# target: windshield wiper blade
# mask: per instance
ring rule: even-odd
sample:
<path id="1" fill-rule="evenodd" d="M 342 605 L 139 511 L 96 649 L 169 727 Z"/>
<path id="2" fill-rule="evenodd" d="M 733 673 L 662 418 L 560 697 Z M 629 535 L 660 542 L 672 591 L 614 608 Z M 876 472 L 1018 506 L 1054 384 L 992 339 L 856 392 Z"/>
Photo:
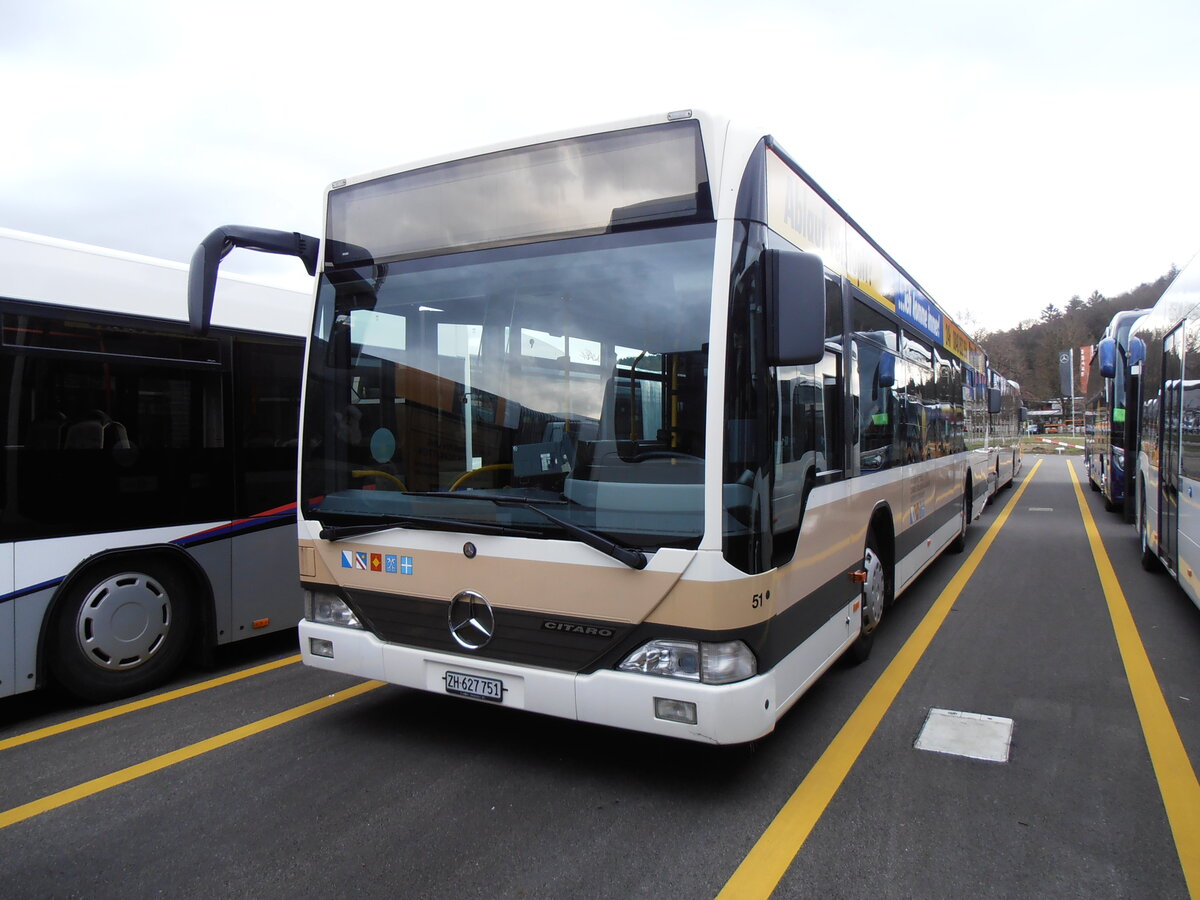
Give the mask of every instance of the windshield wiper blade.
<path id="1" fill-rule="evenodd" d="M 640 570 L 646 567 L 648 560 L 644 552 L 638 548 L 626 547 L 596 532 L 560 518 L 539 507 L 525 497 L 506 497 L 493 495 L 444 491 L 445 492 L 424 492 L 420 496 L 432 496 L 466 500 L 487 500 L 499 506 L 514 506 L 530 510 L 542 516 L 556 525 L 573 538 L 613 558 L 634 569 Z M 564 501 L 547 501 L 561 503 Z"/>
<path id="2" fill-rule="evenodd" d="M 634 569 L 640 570 L 646 567 L 648 560 L 644 552 L 638 548 L 625 547 L 595 532 L 564 520 L 526 501 L 516 505 L 534 511 L 560 527 L 567 533 L 581 542 L 598 550 Z"/>
<path id="3" fill-rule="evenodd" d="M 323 522 L 319 537 L 324 540 L 334 542 L 350 537 L 360 536 L 395 528 L 428 528 L 436 530 L 457 531 L 525 537 L 536 537 L 540 534 L 534 530 L 514 526 L 427 517 L 390 515 L 377 517 L 370 523 L 344 525 L 330 525 Z"/>

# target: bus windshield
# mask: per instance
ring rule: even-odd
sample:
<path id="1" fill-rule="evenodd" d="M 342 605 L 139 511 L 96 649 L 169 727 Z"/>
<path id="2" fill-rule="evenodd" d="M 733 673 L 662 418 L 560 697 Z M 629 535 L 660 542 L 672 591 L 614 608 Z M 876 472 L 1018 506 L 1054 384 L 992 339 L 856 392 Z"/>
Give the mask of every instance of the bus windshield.
<path id="1" fill-rule="evenodd" d="M 448 530 L 563 537 L 560 520 L 639 548 L 696 547 L 702 530 L 704 433 L 709 315 L 715 226 L 710 223 L 668 226 L 328 269 L 320 282 L 306 396 L 304 478 L 309 517 L 337 527 L 410 519 L 425 529 L 443 519 Z"/>

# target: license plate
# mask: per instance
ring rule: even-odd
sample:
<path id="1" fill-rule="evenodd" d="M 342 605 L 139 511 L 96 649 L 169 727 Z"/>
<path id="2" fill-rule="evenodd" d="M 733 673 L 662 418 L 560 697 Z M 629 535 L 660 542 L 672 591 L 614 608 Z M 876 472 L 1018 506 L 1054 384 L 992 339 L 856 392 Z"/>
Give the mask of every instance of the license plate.
<path id="1" fill-rule="evenodd" d="M 496 702 L 502 702 L 504 689 L 502 680 L 489 678 L 448 671 L 444 675 L 445 690 L 450 693 L 471 698 Z"/>

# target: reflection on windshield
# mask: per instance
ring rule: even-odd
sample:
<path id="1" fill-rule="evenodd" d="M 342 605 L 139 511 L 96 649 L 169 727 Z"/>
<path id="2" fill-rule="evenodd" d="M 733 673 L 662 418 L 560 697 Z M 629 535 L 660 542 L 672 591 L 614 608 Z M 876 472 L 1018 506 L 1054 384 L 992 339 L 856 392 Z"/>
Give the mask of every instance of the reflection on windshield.
<path id="1" fill-rule="evenodd" d="M 517 504 L 469 503 L 423 495 L 438 492 L 498 492 L 552 505 L 554 516 L 637 546 L 696 546 L 702 523 L 705 399 L 713 234 L 712 224 L 607 235 L 332 272 L 322 279 L 306 412 L 305 495 L 322 498 L 313 513 L 352 520 L 363 515 L 414 515 L 543 528 L 546 518 Z"/>

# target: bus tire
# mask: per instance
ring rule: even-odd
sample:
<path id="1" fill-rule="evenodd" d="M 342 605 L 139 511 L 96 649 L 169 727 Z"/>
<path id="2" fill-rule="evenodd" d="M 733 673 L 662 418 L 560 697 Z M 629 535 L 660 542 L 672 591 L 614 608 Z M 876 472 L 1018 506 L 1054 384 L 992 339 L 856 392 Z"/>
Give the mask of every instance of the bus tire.
<path id="1" fill-rule="evenodd" d="M 1138 529 L 1141 548 L 1140 563 L 1144 570 L 1152 573 L 1160 571 L 1159 562 L 1155 551 L 1150 547 L 1148 533 L 1146 513 L 1146 505 L 1144 495 L 1144 490 L 1139 492 L 1140 498 L 1140 510 L 1138 524 Z"/>
<path id="2" fill-rule="evenodd" d="M 868 532 L 863 561 L 866 578 L 862 588 L 861 619 L 860 634 L 847 651 L 850 662 L 856 664 L 865 661 L 870 655 L 876 632 L 885 607 L 889 604 L 891 582 L 887 562 L 880 553 L 878 540 L 873 530 Z"/>
<path id="3" fill-rule="evenodd" d="M 961 553 L 965 550 L 966 544 L 967 531 L 971 520 L 972 503 L 971 492 L 972 485 L 969 476 L 964 486 L 963 497 L 963 507 L 961 517 L 961 525 L 959 533 L 950 544 L 948 550 L 953 553 Z"/>
<path id="4" fill-rule="evenodd" d="M 101 702 L 140 693 L 161 684 L 179 667 L 190 645 L 196 620 L 195 607 L 188 597 L 187 581 L 173 568 L 155 560 L 123 557 L 100 561 L 72 579 L 55 612 L 49 637 L 49 668 L 56 681 L 68 692 L 87 701 Z"/>

